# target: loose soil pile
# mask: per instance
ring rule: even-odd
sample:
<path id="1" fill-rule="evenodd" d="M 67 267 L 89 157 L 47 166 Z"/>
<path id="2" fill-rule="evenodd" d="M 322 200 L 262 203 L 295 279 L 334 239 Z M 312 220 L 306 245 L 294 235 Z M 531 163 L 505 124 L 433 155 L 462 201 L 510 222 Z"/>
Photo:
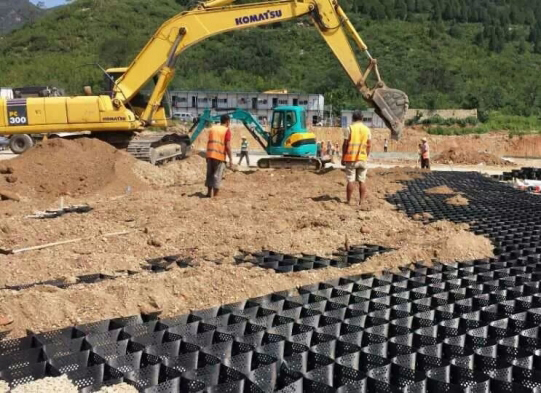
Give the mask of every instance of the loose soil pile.
<path id="1" fill-rule="evenodd" d="M 22 198 L 30 198 L 51 200 L 60 196 L 79 196 L 99 193 L 104 194 L 118 193 L 131 186 L 133 190 L 144 190 L 146 185 L 135 176 L 132 169 L 136 160 L 126 153 L 119 151 L 110 145 L 97 139 L 81 138 L 76 140 L 53 139 L 41 143 L 17 158 L 0 164 L 0 189 L 9 191 L 18 195 Z"/>
<path id="2" fill-rule="evenodd" d="M 458 194 L 454 196 L 447 199 L 446 202 L 447 204 L 457 206 L 466 206 L 469 204 L 469 200 L 462 195 L 460 194 Z"/>
<path id="3" fill-rule="evenodd" d="M 490 153 L 459 150 L 451 148 L 441 153 L 434 158 L 434 163 L 445 164 L 477 165 L 481 164 L 493 166 L 514 166 L 514 163 L 500 158 Z"/>
<path id="4" fill-rule="evenodd" d="M 206 163 L 205 158 L 193 153 L 191 156 L 183 160 L 175 161 L 171 163 L 158 167 L 146 162 L 138 161 L 134 163 L 133 171 L 139 179 L 145 183 L 153 186 L 164 187 L 176 185 L 186 185 L 195 184 L 205 177 L 206 169 Z"/>
<path id="5" fill-rule="evenodd" d="M 430 194 L 453 194 L 456 192 L 444 184 L 443 186 L 439 186 L 435 187 L 425 190 L 425 193 Z"/>
<path id="6" fill-rule="evenodd" d="M 164 317 L 286 289 L 347 275 L 392 269 L 422 260 L 429 263 L 434 257 L 446 260 L 480 258 L 492 256 L 492 248 L 488 240 L 467 231 L 467 226 L 444 222 L 427 225 L 409 218 L 385 201 L 385 196 L 403 188 L 399 182 L 425 175 L 421 171 L 405 168 L 368 170 L 368 200 L 361 207 L 344 204 L 346 180 L 343 171 L 331 170 L 320 174 L 296 170 L 262 170 L 247 172 L 226 172 L 220 197 L 214 200 L 204 199 L 204 161 L 194 157 L 192 169 L 179 167 L 177 177 L 169 187 L 155 186 L 143 191 L 109 197 L 98 194 L 74 197 L 74 203 L 91 203 L 95 210 L 85 214 L 71 214 L 52 220 L 31 220 L 18 213 L 0 219 L 1 242 L 12 247 L 30 246 L 70 238 L 95 236 L 89 240 L 37 251 L 0 257 L 0 286 L 21 284 L 92 273 L 110 273 L 122 269 L 140 271 L 137 275 L 86 285 L 81 284 L 64 289 L 47 286 L 40 286 L 20 291 L 0 290 L 0 313 L 13 318 L 11 337 L 25 335 L 25 329 L 42 331 L 109 318 L 131 315 L 144 311 L 160 311 Z M 232 258 L 242 250 L 255 251 L 263 248 L 288 253 L 302 252 L 328 256 L 346 243 L 353 244 L 372 243 L 397 249 L 347 269 L 328 269 L 282 274 L 245 264 L 235 265 Z M 155 274 L 141 271 L 144 259 L 174 254 L 194 257 L 194 266 Z M 178 178 L 195 169 L 201 176 L 194 175 L 195 184 L 178 185 Z M 103 238 L 100 234 L 129 229 L 135 231 L 125 236 Z M 19 202 L 22 207 L 32 205 L 33 200 Z M 168 171 L 168 166 L 156 169 Z"/>

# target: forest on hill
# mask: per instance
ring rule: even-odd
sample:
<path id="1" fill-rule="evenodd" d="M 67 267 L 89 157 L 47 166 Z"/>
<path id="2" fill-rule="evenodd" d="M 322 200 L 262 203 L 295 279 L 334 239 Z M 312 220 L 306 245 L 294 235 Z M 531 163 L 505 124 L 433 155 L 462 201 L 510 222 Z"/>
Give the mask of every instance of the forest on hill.
<path id="1" fill-rule="evenodd" d="M 492 111 L 523 116 L 541 114 L 541 83 L 538 76 L 541 64 L 541 2 L 518 0 L 341 0 L 341 4 L 378 61 L 383 78 L 389 86 L 404 90 L 410 97 L 411 107 L 442 108 L 477 108 L 481 111 Z M 104 67 L 128 65 L 158 27 L 168 18 L 195 5 L 194 1 L 154 0 L 75 0 L 71 4 L 51 11 L 41 18 L 0 38 L 0 86 L 43 84 L 57 85 L 72 93 L 80 93 L 83 85 L 88 84 L 99 90 L 103 76 L 95 62 Z M 327 103 L 332 103 L 335 109 L 362 106 L 362 100 L 308 18 L 218 35 L 188 49 L 179 58 L 176 77 L 170 87 L 180 89 L 255 91 L 275 89 L 325 94 Z M 358 54 L 362 64 L 367 64 L 363 54 Z"/>

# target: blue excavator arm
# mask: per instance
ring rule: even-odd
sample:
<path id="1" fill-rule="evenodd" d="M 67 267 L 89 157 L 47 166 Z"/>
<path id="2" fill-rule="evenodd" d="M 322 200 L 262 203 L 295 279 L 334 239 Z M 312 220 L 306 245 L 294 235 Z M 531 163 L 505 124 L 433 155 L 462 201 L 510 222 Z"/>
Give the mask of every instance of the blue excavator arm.
<path id="1" fill-rule="evenodd" d="M 237 109 L 232 112 L 227 112 L 231 119 L 240 121 L 261 146 L 265 151 L 269 145 L 270 135 L 250 112 L 241 109 Z M 212 116 L 210 109 L 205 109 L 194 125 L 190 128 L 190 142 L 193 144 L 203 130 L 211 125 L 220 121 L 221 114 Z"/>

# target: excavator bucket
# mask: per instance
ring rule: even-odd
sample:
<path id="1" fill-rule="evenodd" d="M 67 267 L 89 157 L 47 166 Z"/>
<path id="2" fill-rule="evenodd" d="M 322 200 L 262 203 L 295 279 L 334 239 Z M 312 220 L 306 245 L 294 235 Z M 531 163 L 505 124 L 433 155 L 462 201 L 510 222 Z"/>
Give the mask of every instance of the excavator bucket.
<path id="1" fill-rule="evenodd" d="M 391 131 L 391 137 L 395 140 L 399 140 L 401 136 L 405 118 L 409 105 L 409 100 L 407 95 L 402 91 L 385 87 L 375 89 L 371 98 L 371 101 L 374 106 L 376 113 L 380 116 Z"/>

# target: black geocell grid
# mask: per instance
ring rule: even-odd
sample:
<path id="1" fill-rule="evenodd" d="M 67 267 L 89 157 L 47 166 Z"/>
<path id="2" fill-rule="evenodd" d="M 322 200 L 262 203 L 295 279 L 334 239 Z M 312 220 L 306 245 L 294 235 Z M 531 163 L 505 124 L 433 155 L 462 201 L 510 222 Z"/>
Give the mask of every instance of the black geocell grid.
<path id="1" fill-rule="evenodd" d="M 361 244 L 349 246 L 348 250 L 340 250 L 334 253 L 332 258 L 323 257 L 309 254 L 303 254 L 299 256 L 289 254 L 285 254 L 268 250 L 264 250 L 260 252 L 251 253 L 244 252 L 234 258 L 236 263 L 250 263 L 262 268 L 270 269 L 274 270 L 278 273 L 285 273 L 324 268 L 329 267 L 345 268 L 355 264 L 361 263 L 372 256 L 392 250 L 383 246 L 368 244 Z"/>
<path id="2" fill-rule="evenodd" d="M 541 392 L 541 260 L 539 209 L 527 195 L 475 174 L 439 173 L 406 183 L 406 189 L 389 200 L 399 202 L 409 215 L 429 211 L 437 217 L 462 222 L 471 214 L 477 233 L 486 233 L 497 245 L 497 257 L 447 265 L 415 266 L 396 273 L 386 272 L 379 276 L 361 275 L 302 287 L 294 294 L 282 292 L 158 321 L 153 316 L 137 316 L 104 321 L 42 334 L 32 334 L 22 339 L 0 342 L 0 377 L 14 386 L 32 379 L 64 373 L 84 391 L 92 391 L 103 385 L 125 381 L 146 392 L 396 392 Z M 448 206 L 440 195 L 426 195 L 422 190 L 444 184 L 464 193 L 470 201 L 470 206 Z"/>
<path id="3" fill-rule="evenodd" d="M 504 172 L 500 175 L 494 175 L 491 177 L 498 180 L 509 181 L 513 179 L 513 178 L 524 179 L 537 180 L 541 180 L 541 168 L 528 167 L 524 167 L 519 169 L 515 169 L 508 172 Z"/>

